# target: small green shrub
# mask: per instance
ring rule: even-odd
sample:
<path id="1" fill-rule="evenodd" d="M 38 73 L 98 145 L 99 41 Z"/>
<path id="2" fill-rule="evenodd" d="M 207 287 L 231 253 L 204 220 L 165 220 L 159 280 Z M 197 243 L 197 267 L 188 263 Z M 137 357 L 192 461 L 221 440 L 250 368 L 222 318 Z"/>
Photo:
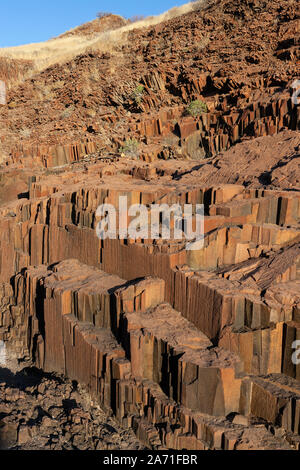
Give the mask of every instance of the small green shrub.
<path id="1" fill-rule="evenodd" d="M 127 157 L 132 158 L 138 158 L 139 154 L 139 142 L 135 139 L 127 139 L 122 147 L 120 147 L 119 152 L 121 154 L 123 154 Z"/>
<path id="2" fill-rule="evenodd" d="M 204 113 L 207 113 L 208 111 L 207 104 L 200 100 L 193 100 L 189 105 L 186 110 L 187 114 L 195 117 L 199 116 Z"/>
<path id="3" fill-rule="evenodd" d="M 132 98 L 138 106 L 140 104 L 143 98 L 144 92 L 144 86 L 139 84 L 139 86 L 138 84 L 132 94 Z"/>

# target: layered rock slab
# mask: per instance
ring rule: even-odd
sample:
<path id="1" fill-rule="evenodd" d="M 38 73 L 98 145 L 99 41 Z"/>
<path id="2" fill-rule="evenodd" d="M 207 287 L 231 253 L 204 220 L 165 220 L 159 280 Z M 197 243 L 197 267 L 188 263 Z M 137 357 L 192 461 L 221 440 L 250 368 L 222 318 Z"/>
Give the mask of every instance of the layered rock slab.
<path id="1" fill-rule="evenodd" d="M 222 415 L 238 410 L 241 380 L 235 377 L 241 366 L 237 357 L 219 348 L 213 348 L 208 338 L 168 305 L 162 302 L 164 295 L 164 281 L 151 279 L 128 283 L 115 276 L 108 275 L 96 269 L 84 266 L 73 259 L 49 268 L 43 267 L 30 268 L 21 276 L 16 276 L 16 306 L 23 307 L 24 319 L 27 323 L 32 355 L 38 366 L 50 371 L 55 370 L 86 384 L 90 393 L 95 396 L 104 409 L 114 411 L 123 423 L 136 423 L 141 432 L 142 421 L 136 421 L 144 407 L 144 419 L 156 429 L 152 439 L 148 433 L 144 440 L 149 445 L 158 445 L 158 432 L 155 426 L 162 420 L 166 422 L 178 407 L 177 402 L 187 409 L 209 414 Z M 119 329 L 116 333 L 125 349 L 118 342 L 108 326 L 100 328 L 94 324 L 111 318 L 120 314 Z M 150 396 L 156 397 L 158 408 L 152 409 Z M 194 435 L 192 446 L 204 447 Z M 112 309 L 108 317 L 107 310 L 98 308 L 100 304 Z M 138 397 L 140 392 L 142 401 L 146 400 L 144 406 L 140 407 Z M 161 407 L 163 403 L 170 410 L 166 413 Z M 31 305 L 31 309 L 24 308 L 27 301 Z M 211 384 L 208 401 L 207 384 Z M 130 394 L 135 397 L 130 407 Z M 168 432 L 164 439 L 171 439 Z M 89 323 L 85 316 L 89 312 Z M 107 295 L 111 300 L 105 302 Z"/>

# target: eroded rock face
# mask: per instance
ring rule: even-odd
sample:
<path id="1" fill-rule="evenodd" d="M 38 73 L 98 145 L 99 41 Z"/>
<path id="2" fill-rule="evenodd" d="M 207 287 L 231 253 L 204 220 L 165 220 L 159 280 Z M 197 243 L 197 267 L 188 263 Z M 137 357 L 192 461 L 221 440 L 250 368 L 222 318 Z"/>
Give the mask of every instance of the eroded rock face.
<path id="1" fill-rule="evenodd" d="M 296 381 L 299 367 L 291 363 L 292 343 L 297 338 L 299 265 L 299 196 L 297 192 L 252 190 L 236 185 L 207 188 L 195 185 L 187 190 L 181 182 L 166 175 L 157 177 L 149 183 L 141 170 L 149 167 L 124 161 L 116 174 L 114 165 L 105 163 L 91 164 L 83 174 L 74 170 L 61 176 L 41 176 L 31 184 L 29 199 L 2 207 L 2 271 L 2 297 L 3 309 L 2 338 L 14 345 L 19 357 L 33 360 L 37 367 L 49 372 L 55 371 L 83 384 L 106 412 L 115 414 L 122 424 L 133 428 L 145 445 L 155 448 L 243 448 L 243 432 L 256 436 L 255 417 L 268 423 L 264 447 L 297 446 L 297 413 L 291 404 L 298 396 Z M 119 194 L 128 194 L 130 202 L 140 201 L 148 204 L 160 200 L 168 203 L 205 202 L 205 247 L 199 252 L 186 252 L 182 242 L 143 240 L 128 243 L 118 239 L 101 241 L 97 238 L 95 212 L 100 202 L 117 203 Z M 281 426 L 290 441 L 275 441 L 271 434 L 272 426 Z M 221 440 L 207 439 L 203 433 L 205 426 L 223 436 Z M 278 399 L 283 389 L 280 379 L 290 377 L 290 393 Z M 225 418 L 239 413 L 249 420 L 236 418 L 235 423 Z M 100 173 L 102 178 L 96 189 L 93 184 Z M 176 432 L 168 427 L 175 424 Z M 274 398 L 263 401 L 270 395 Z"/>
<path id="2" fill-rule="evenodd" d="M 210 1 L 204 8 L 152 27 L 131 31 L 123 45 L 116 45 L 111 53 L 89 52 L 67 63 L 51 67 L 8 93 L 8 105 L 0 109 L 0 150 L 9 158 L 0 168 L 0 406 L 0 445 L 6 447 L 36 448 L 35 436 L 50 425 L 55 438 L 39 443 L 54 448 L 127 448 L 179 449 L 299 449 L 299 389 L 300 365 L 292 359 L 300 328 L 300 277 L 299 108 L 292 98 L 292 82 L 296 77 L 299 51 L 298 30 L 299 13 L 296 2 L 271 0 L 260 2 Z M 106 202 L 119 210 L 119 196 L 126 196 L 130 204 L 203 204 L 205 212 L 203 249 L 187 251 L 185 241 L 144 238 L 136 240 L 112 239 L 100 240 L 96 234 L 98 206 Z M 93 401 L 120 424 L 114 444 L 102 434 L 105 419 L 79 406 L 67 416 L 57 395 L 75 393 L 69 380 L 83 385 Z M 40 384 L 19 389 L 1 379 L 1 370 L 7 359 L 7 348 L 16 358 L 50 374 L 69 378 L 53 387 L 54 376 L 41 376 Z M 28 64 L 12 62 L 9 69 L 0 62 L 0 78 L 13 81 Z M 120 155 L 119 148 L 127 137 L 141 142 L 135 159 Z M 187 105 L 196 99 L 206 102 L 209 111 L 198 116 L 186 116 Z M 45 401 L 43 420 L 36 423 L 36 400 Z M 135 103 L 132 93 L 138 82 L 144 86 L 143 99 Z M 26 415 L 25 423 L 12 409 L 14 402 Z M 95 34 L 96 22 L 80 29 Z M 64 429 L 64 436 L 56 430 L 51 419 Z M 138 443 L 125 428 L 134 430 Z M 54 387 L 56 399 L 46 391 Z M 88 435 L 81 430 L 87 423 Z"/>

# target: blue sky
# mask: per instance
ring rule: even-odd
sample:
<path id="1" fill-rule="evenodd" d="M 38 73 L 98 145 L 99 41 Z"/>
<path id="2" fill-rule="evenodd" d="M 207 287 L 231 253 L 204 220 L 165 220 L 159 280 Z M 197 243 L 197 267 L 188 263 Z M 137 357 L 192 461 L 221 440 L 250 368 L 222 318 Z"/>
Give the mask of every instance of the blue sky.
<path id="1" fill-rule="evenodd" d="M 76 26 L 96 18 L 97 12 L 102 11 L 110 12 L 121 15 L 127 18 L 136 15 L 155 15 L 163 12 L 174 6 L 184 5 L 189 0 L 153 0 L 145 2 L 141 0 L 48 0 L 1 0 L 0 9 L 0 47 L 4 47 L 13 46 L 36 42 L 44 41 L 60 34 Z"/>

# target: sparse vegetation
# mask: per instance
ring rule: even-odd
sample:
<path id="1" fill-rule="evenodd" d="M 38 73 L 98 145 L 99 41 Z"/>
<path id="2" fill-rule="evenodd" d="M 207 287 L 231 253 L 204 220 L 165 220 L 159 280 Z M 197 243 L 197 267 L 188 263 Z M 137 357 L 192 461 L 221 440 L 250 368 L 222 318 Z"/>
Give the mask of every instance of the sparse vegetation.
<path id="1" fill-rule="evenodd" d="M 31 135 L 31 130 L 27 128 L 24 128 L 20 130 L 19 133 L 21 137 L 25 139 L 30 137 Z"/>
<path id="2" fill-rule="evenodd" d="M 86 111 L 86 115 L 91 118 L 94 118 L 96 115 L 97 114 L 95 109 L 89 108 L 87 108 Z"/>
<path id="3" fill-rule="evenodd" d="M 132 98 L 138 106 L 142 101 L 144 93 L 144 86 L 140 84 L 139 85 L 138 84 L 132 94 Z"/>
<path id="4" fill-rule="evenodd" d="M 204 49 L 210 42 L 210 38 L 208 36 L 204 36 L 206 37 L 202 37 L 204 38 L 196 44 L 195 43 L 195 48 L 196 52 L 198 50 Z"/>
<path id="5" fill-rule="evenodd" d="M 38 96 L 40 100 L 45 101 L 52 101 L 54 98 L 55 100 L 55 94 L 54 87 L 51 85 L 42 84 L 44 85 L 37 84 L 36 87 L 37 96 Z"/>
<path id="6" fill-rule="evenodd" d="M 138 158 L 139 154 L 139 143 L 136 139 L 132 138 L 134 139 L 127 139 L 122 147 L 120 147 L 119 152 L 120 154 L 124 154 L 126 157 L 133 158 Z"/>
<path id="7" fill-rule="evenodd" d="M 192 9 L 193 11 L 197 11 L 201 10 L 205 2 L 202 0 L 192 0 Z"/>
<path id="8" fill-rule="evenodd" d="M 165 137 L 162 141 L 164 148 L 168 148 L 177 147 L 179 142 L 179 137 L 172 133 Z"/>
<path id="9" fill-rule="evenodd" d="M 61 114 L 61 118 L 64 119 L 65 119 L 71 116 L 75 109 L 74 105 L 69 105 L 71 106 L 65 107 L 67 108 L 63 110 Z"/>
<path id="10" fill-rule="evenodd" d="M 186 110 L 186 113 L 191 116 L 195 117 L 199 116 L 204 113 L 208 113 L 208 109 L 206 103 L 200 100 L 193 100 L 189 105 Z"/>
<path id="11" fill-rule="evenodd" d="M 129 20 L 132 24 L 133 23 L 144 20 L 145 18 L 145 16 L 143 15 L 136 15 L 132 16 Z"/>
<path id="12" fill-rule="evenodd" d="M 101 11 L 97 13 L 97 18 L 101 19 L 102 18 L 107 17 L 113 14 L 109 12 L 103 12 Z"/>

